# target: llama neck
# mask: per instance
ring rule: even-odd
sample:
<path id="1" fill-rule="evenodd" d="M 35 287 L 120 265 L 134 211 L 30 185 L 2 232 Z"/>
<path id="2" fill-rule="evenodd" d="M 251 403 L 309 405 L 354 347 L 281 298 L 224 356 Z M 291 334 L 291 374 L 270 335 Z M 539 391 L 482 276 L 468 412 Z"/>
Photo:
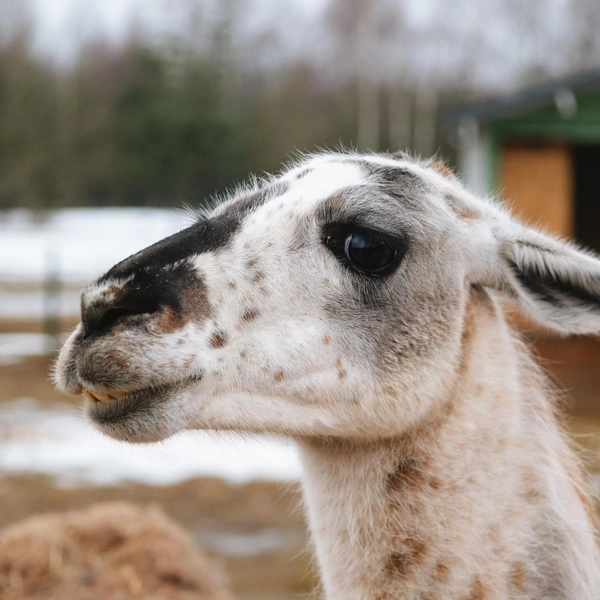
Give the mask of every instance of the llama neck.
<path id="1" fill-rule="evenodd" d="M 303 485 L 308 518 L 328 600 L 457 599 L 481 600 L 495 598 L 592 598 L 600 582 L 591 583 L 599 563 L 590 521 L 574 479 L 579 471 L 555 423 L 549 403 L 535 384 L 524 382 L 522 357 L 504 323 L 496 318 L 495 330 L 473 335 L 469 343 L 477 352 L 467 350 L 456 391 L 449 403 L 417 431 L 398 439 L 362 444 L 345 442 L 302 441 L 300 447 L 305 475 Z M 552 574 L 542 578 L 540 568 L 546 568 Z M 583 546 L 590 558 L 580 556 Z"/>

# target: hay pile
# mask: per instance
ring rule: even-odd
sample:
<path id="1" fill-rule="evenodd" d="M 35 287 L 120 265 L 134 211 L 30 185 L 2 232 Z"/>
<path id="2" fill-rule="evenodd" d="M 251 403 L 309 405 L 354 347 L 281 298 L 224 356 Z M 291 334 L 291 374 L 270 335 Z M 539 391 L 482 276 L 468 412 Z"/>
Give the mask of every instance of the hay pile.
<path id="1" fill-rule="evenodd" d="M 87 510 L 64 513 L 54 513 L 33 517 L 0 531 L 0 598 L 6 600 L 231 600 L 231 596 L 226 592 L 214 567 L 206 560 L 183 530 L 155 507 L 142 507 L 127 503 L 107 503 L 93 506 Z"/>

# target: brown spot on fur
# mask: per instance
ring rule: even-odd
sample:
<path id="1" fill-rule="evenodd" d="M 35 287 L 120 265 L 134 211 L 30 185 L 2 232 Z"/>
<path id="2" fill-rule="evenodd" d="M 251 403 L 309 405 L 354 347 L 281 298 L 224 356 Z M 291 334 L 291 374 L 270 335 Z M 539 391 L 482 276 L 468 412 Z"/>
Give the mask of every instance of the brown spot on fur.
<path id="1" fill-rule="evenodd" d="M 443 176 L 446 178 L 453 180 L 456 179 L 454 172 L 446 165 L 440 160 L 437 160 L 432 162 L 431 166 Z"/>
<path id="2" fill-rule="evenodd" d="M 247 356 L 247 355 L 246 351 L 241 351 L 239 355 L 241 359 L 245 359 Z"/>
<path id="3" fill-rule="evenodd" d="M 297 174 L 297 179 L 300 179 L 304 177 L 312 171 L 312 169 L 310 168 L 305 168 Z"/>
<path id="4" fill-rule="evenodd" d="M 347 376 L 347 372 L 343 369 L 341 369 L 338 373 L 338 375 L 339 379 L 343 379 Z"/>
<path id="5" fill-rule="evenodd" d="M 161 310 L 156 322 L 157 326 L 165 333 L 171 333 L 179 329 L 183 325 L 183 321 L 177 312 L 171 306 L 166 306 Z"/>
<path id="6" fill-rule="evenodd" d="M 338 358 L 335 363 L 337 368 L 341 368 L 342 366 L 342 362 L 340 358 Z"/>
<path id="7" fill-rule="evenodd" d="M 107 362 L 121 370 L 125 370 L 130 364 L 120 355 L 109 351 L 105 356 Z"/>
<path id="8" fill-rule="evenodd" d="M 280 370 L 276 372 L 274 376 L 275 381 L 278 382 L 282 381 L 284 377 L 284 373 L 283 370 Z"/>
<path id="9" fill-rule="evenodd" d="M 213 333 L 209 343 L 212 348 L 221 348 L 227 344 L 227 338 L 225 333 L 221 331 Z"/>
<path id="10" fill-rule="evenodd" d="M 524 591 L 527 575 L 527 571 L 524 565 L 517 562 L 512 568 L 509 574 L 510 585 L 514 588 L 520 591 Z"/>
<path id="11" fill-rule="evenodd" d="M 543 495 L 541 489 L 541 482 L 539 476 L 531 469 L 529 469 L 524 472 L 522 477 L 524 489 L 524 494 L 527 501 L 532 504 L 537 504 L 542 499 Z"/>
<path id="12" fill-rule="evenodd" d="M 236 282 L 234 281 L 229 281 L 228 283 L 228 287 L 231 289 L 235 289 L 237 286 Z"/>
<path id="13" fill-rule="evenodd" d="M 250 321 L 255 320 L 260 314 L 258 310 L 254 309 L 247 309 L 242 315 L 242 319 L 247 322 Z"/>
<path id="14" fill-rule="evenodd" d="M 458 205 L 458 204 L 452 207 L 454 211 L 457 215 L 463 219 L 468 221 L 472 221 L 480 219 L 480 215 L 470 208 L 464 205 Z"/>
<path id="15" fill-rule="evenodd" d="M 435 569 L 435 576 L 438 581 L 444 582 L 448 580 L 450 572 L 450 569 L 447 564 L 441 561 L 437 561 Z"/>
<path id="16" fill-rule="evenodd" d="M 476 576 L 472 584 L 470 593 L 465 600 L 485 600 L 486 596 L 486 591 L 484 586 L 479 576 Z"/>
<path id="17" fill-rule="evenodd" d="M 480 220 L 481 216 L 475 209 L 467 205 L 460 199 L 455 197 L 450 194 L 446 194 L 445 199 L 448 206 L 458 218 L 468 221 Z"/>
<path id="18" fill-rule="evenodd" d="M 422 561 L 426 553 L 427 547 L 423 541 L 412 538 L 408 538 L 402 541 L 404 546 L 403 551 L 396 551 L 391 554 L 386 565 L 386 570 L 404 577 L 412 565 L 417 565 Z"/>
<path id="19" fill-rule="evenodd" d="M 192 315 L 198 318 L 205 318 L 211 314 L 211 308 L 204 285 L 200 282 L 194 282 L 194 285 L 187 289 L 183 297 L 183 301 L 184 315 Z"/>
<path id="20" fill-rule="evenodd" d="M 444 404 L 440 408 L 436 415 L 439 420 L 442 421 L 446 419 L 454 412 L 456 405 L 455 399 L 450 399 Z"/>
<path id="21" fill-rule="evenodd" d="M 258 263 L 258 260 L 254 258 L 247 261 L 246 266 L 250 269 L 254 269 Z"/>
<path id="22" fill-rule="evenodd" d="M 399 552 L 395 552 L 390 555 L 386 568 L 387 571 L 391 571 L 399 574 L 403 576 L 406 572 L 407 567 L 404 554 Z"/>
<path id="23" fill-rule="evenodd" d="M 387 475 L 386 486 L 389 491 L 395 491 L 407 485 L 413 485 L 420 484 L 423 480 L 424 474 L 420 463 L 415 457 L 402 457 L 393 471 Z"/>
<path id="24" fill-rule="evenodd" d="M 440 480 L 436 477 L 431 477 L 429 480 L 429 484 L 432 489 L 436 491 L 438 491 L 442 486 L 442 484 Z"/>
<path id="25" fill-rule="evenodd" d="M 254 283 L 258 283 L 264 279 L 265 277 L 265 273 L 261 271 L 257 271 L 252 278 L 251 282 L 252 281 Z"/>
<path id="26" fill-rule="evenodd" d="M 331 342 L 331 338 L 329 334 L 327 332 L 323 337 L 323 342 L 325 345 L 329 345 Z"/>

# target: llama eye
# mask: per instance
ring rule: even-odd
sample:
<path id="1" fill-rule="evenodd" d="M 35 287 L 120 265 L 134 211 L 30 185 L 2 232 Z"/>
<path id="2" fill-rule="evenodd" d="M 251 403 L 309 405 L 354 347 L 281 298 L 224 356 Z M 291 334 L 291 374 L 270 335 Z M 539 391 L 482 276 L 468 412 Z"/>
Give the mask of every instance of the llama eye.
<path id="1" fill-rule="evenodd" d="M 397 256 L 397 250 L 375 233 L 367 232 L 355 232 L 347 236 L 344 243 L 344 253 L 349 262 L 357 269 L 367 274 L 374 275 L 380 274 L 393 264 Z"/>

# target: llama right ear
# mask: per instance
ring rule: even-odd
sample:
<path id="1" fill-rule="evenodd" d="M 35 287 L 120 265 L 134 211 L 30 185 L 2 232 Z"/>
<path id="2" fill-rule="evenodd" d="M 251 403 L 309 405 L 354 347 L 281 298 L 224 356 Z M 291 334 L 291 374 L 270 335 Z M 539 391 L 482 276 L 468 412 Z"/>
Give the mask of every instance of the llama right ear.
<path id="1" fill-rule="evenodd" d="M 500 273 L 494 286 L 509 294 L 522 311 L 539 323 L 564 334 L 600 334 L 600 261 L 591 254 L 580 250 L 573 245 L 558 240 L 507 219 L 500 228 L 505 230 L 497 234 L 499 243 Z"/>

